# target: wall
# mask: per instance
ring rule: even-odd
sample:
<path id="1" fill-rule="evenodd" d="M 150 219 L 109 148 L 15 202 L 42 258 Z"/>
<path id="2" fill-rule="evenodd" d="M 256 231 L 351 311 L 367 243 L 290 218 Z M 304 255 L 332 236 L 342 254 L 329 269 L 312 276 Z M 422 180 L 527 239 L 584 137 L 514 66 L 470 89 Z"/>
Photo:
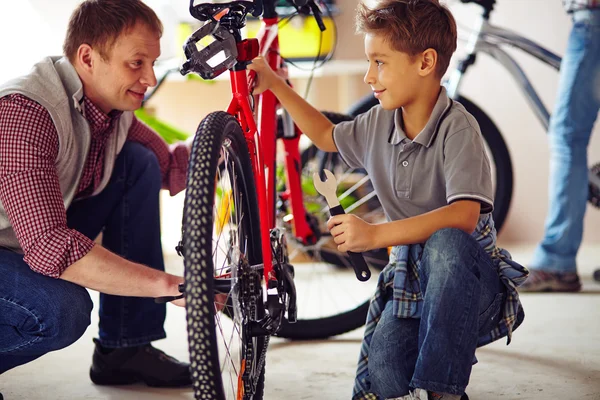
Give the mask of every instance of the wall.
<path id="1" fill-rule="evenodd" d="M 485 56 L 479 58 L 464 81 L 463 93 L 487 111 L 504 134 L 512 156 L 515 173 L 515 190 L 511 210 L 501 237 L 502 241 L 535 242 L 542 235 L 547 203 L 548 150 L 544 131 L 530 111 L 517 86 L 503 69 Z M 0 81 L 27 71 L 31 64 L 44 55 L 59 53 L 68 17 L 77 0 L 62 0 L 50 3 L 40 0 L 20 1 L 0 0 Z M 337 0 L 341 13 L 337 16 L 339 40 L 335 59 L 348 61 L 348 74 L 339 78 L 326 73 L 314 81 L 309 100 L 322 109 L 342 111 L 370 89 L 361 80 L 360 64 L 364 59 L 362 39 L 353 33 L 353 17 L 356 0 Z M 560 54 L 564 52 L 571 22 L 562 9 L 560 0 L 499 0 L 491 22 L 520 33 Z M 206 84 L 175 79 L 163 87 L 152 102 L 158 114 L 186 130 L 193 131 L 201 117 L 211 110 L 224 108 L 228 101 L 228 83 L 224 81 Z M 527 56 L 511 52 L 522 65 L 545 104 L 550 107 L 553 103 L 557 84 L 557 73 Z M 188 1 L 149 0 L 167 25 L 162 52 L 172 56 L 177 50 L 169 26 L 181 16 L 181 10 L 172 11 Z M 589 207 L 585 222 L 584 242 L 597 244 L 600 240 L 600 211 Z M 472 24 L 478 9 L 475 5 L 463 5 L 455 1 L 450 4 L 462 32 Z M 600 124 L 596 124 L 589 150 L 590 164 L 600 161 Z M 302 93 L 305 80 L 296 78 L 295 82 Z M 24 23 L 29 27 L 25 30 L 18 30 Z"/>

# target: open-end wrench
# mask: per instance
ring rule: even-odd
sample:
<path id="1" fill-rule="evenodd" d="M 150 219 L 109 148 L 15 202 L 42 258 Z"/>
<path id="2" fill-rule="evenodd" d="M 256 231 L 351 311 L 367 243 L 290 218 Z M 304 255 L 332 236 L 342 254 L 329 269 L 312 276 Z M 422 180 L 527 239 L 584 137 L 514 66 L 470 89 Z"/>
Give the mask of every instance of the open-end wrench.
<path id="1" fill-rule="evenodd" d="M 330 213 L 333 217 L 335 215 L 346 214 L 338 199 L 336 194 L 337 188 L 337 181 L 334 175 L 331 171 L 324 169 L 326 180 L 322 181 L 317 171 L 313 175 L 313 181 L 315 188 L 320 194 L 324 196 L 328 204 Z M 362 254 L 348 251 L 349 256 L 355 272 L 357 279 L 361 281 L 366 281 L 370 278 L 371 274 Z"/>

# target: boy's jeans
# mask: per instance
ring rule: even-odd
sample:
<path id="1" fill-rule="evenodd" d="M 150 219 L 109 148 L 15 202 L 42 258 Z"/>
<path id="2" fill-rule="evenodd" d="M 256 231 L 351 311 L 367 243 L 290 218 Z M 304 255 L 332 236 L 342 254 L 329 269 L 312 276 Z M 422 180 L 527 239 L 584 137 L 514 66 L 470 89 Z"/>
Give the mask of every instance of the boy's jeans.
<path id="1" fill-rule="evenodd" d="M 444 229 L 437 232 L 426 242 L 419 268 L 421 290 L 424 302 L 421 318 L 397 318 L 392 311 L 392 301 L 388 301 L 374 332 L 370 346 L 368 365 L 372 392 L 383 398 L 392 398 L 407 395 L 410 389 L 419 388 L 437 392 L 462 395 L 468 383 L 479 335 L 488 333 L 497 325 L 506 291 L 489 256 L 473 237 L 458 229 Z"/>
<path id="2" fill-rule="evenodd" d="M 588 194 L 588 169 L 587 149 L 592 130 L 600 108 L 600 9 L 574 11 L 573 16 L 573 25 L 568 42 L 566 53 L 561 65 L 558 91 L 555 106 L 550 123 L 549 135 L 551 155 L 549 186 L 549 208 L 546 220 L 544 237 L 535 252 L 530 268 L 561 273 L 576 272 L 576 256 L 582 239 L 583 222 Z"/>
<path id="3" fill-rule="evenodd" d="M 50 278 L 34 272 L 24 263 L 22 255 L 6 250 L 0 250 L 0 341 L 0 373 L 33 360 L 48 352 L 66 347 L 82 336 L 90 322 L 92 303 L 87 290 L 75 284 L 59 279 Z M 68 225 L 93 239 L 103 232 L 103 246 L 115 253 L 135 262 L 141 263 L 156 269 L 165 270 L 160 240 L 159 201 L 159 192 L 161 185 L 161 174 L 157 159 L 153 152 L 137 143 L 127 142 L 116 160 L 114 172 L 107 187 L 99 195 L 73 203 L 67 213 Z M 163 326 L 167 307 L 163 304 L 155 304 L 151 298 L 120 297 L 100 294 L 100 308 L 99 339 L 104 347 L 121 347 L 141 345 L 165 337 Z"/>

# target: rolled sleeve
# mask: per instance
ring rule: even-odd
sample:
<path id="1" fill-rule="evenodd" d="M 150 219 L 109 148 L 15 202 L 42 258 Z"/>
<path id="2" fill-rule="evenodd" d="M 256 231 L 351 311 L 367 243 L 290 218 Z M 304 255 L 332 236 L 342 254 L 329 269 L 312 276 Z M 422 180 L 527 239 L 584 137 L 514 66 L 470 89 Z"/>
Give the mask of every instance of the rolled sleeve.
<path id="1" fill-rule="evenodd" d="M 58 151 L 58 136 L 48 112 L 39 104 L 21 95 L 11 95 L 0 100 L 0 200 L 21 247 L 24 253 L 24 260 L 32 270 L 47 276 L 58 278 L 67 267 L 88 253 L 94 245 L 93 241 L 76 231 L 68 228 L 65 208 L 55 164 Z"/>
<path id="2" fill-rule="evenodd" d="M 128 133 L 128 140 L 138 142 L 154 152 L 158 160 L 160 166 L 162 178 L 162 185 L 163 189 L 168 189 L 172 196 L 180 192 L 185 189 L 188 164 L 190 152 L 188 146 L 184 143 L 179 143 L 169 146 L 158 134 L 145 124 L 134 117 L 132 124 Z"/>

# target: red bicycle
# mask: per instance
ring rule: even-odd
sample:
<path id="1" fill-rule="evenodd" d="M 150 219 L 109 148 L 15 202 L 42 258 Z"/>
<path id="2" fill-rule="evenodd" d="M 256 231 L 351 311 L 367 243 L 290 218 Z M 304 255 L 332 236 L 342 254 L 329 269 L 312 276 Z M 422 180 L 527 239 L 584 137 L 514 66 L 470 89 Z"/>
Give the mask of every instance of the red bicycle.
<path id="1" fill-rule="evenodd" d="M 227 111 L 213 112 L 203 119 L 198 128 L 192 145 L 184 207 L 182 248 L 185 270 L 185 288 L 189 347 L 196 399 L 261 399 L 264 391 L 265 358 L 270 335 L 294 338 L 325 338 L 363 326 L 373 286 L 357 282 L 347 254 L 339 253 L 325 227 L 327 209 L 319 195 L 308 193 L 305 182 L 314 168 L 326 167 L 338 172 L 342 204 L 369 220 L 381 220 L 383 215 L 365 172 L 344 167 L 336 157 L 309 149 L 300 155 L 299 146 L 301 134 L 285 113 L 278 116 L 279 104 L 270 91 L 253 97 L 246 67 L 259 53 L 265 57 L 273 69 L 285 73 L 284 61 L 279 53 L 278 34 L 279 17 L 273 0 L 261 2 L 238 1 L 221 4 L 197 3 L 190 0 L 190 13 L 205 24 L 190 36 L 183 47 L 187 60 L 180 69 L 182 74 L 193 72 L 206 79 L 212 79 L 229 69 L 233 98 Z M 256 39 L 243 39 L 241 33 L 249 13 L 262 19 L 261 28 Z M 295 8 L 310 11 L 323 31 L 324 26 L 318 6 L 313 0 L 296 0 Z M 364 254 L 370 267 L 380 269 L 387 261 L 387 250 Z M 282 140 L 284 157 L 283 168 L 277 158 L 277 139 Z M 227 294 L 227 301 L 220 307 L 213 306 L 216 294 Z M 328 117 L 335 123 L 352 118 L 329 112 Z M 311 304 L 300 304 L 297 298 L 306 298 Z"/>

